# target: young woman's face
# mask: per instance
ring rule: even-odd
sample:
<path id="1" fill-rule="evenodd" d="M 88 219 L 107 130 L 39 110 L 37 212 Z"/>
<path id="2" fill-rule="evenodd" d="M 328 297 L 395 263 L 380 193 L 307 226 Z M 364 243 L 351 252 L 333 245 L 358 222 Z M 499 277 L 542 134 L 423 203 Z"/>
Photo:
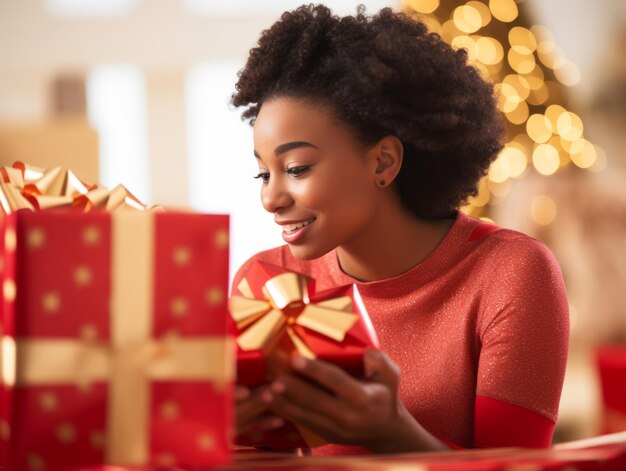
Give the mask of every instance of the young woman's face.
<path id="1" fill-rule="evenodd" d="M 274 214 L 275 222 L 281 226 L 282 235 L 296 258 L 308 260 L 319 257 L 339 246 L 351 243 L 358 239 L 375 215 L 378 197 L 375 181 L 375 163 L 368 155 L 368 151 L 346 126 L 333 117 L 325 108 L 308 102 L 289 98 L 275 98 L 263 104 L 256 119 L 253 130 L 255 153 L 259 167 L 259 177 L 262 181 L 261 198 L 264 209 Z"/>

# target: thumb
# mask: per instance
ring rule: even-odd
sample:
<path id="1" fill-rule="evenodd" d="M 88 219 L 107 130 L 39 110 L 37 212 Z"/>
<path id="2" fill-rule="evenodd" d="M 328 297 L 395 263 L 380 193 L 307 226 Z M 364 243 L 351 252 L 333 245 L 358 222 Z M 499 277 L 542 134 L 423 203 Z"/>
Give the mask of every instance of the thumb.
<path id="1" fill-rule="evenodd" d="M 368 349 L 364 355 L 364 371 L 366 379 L 374 381 L 382 382 L 397 390 L 400 372 L 398 366 L 388 358 L 386 354 L 378 350 Z"/>

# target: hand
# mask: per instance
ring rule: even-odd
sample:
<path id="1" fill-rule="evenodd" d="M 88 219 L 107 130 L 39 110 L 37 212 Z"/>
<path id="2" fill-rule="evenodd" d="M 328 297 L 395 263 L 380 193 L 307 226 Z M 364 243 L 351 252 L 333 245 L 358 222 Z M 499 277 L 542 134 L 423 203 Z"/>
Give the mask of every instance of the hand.
<path id="1" fill-rule="evenodd" d="M 398 400 L 399 369 L 384 353 L 369 349 L 364 355 L 365 381 L 359 381 L 335 365 L 319 360 L 309 360 L 299 357 L 292 359 L 292 368 L 302 376 L 314 380 L 320 387 L 295 376 L 281 376 L 270 385 L 274 397 L 269 408 L 280 416 L 309 429 L 331 442 L 343 444 L 360 445 L 375 451 L 389 451 L 397 447 L 398 440 L 408 433 L 407 420 L 415 421 Z"/>
<path id="2" fill-rule="evenodd" d="M 236 386 L 235 392 L 236 424 L 236 431 L 237 435 L 257 431 L 265 431 L 279 428 L 284 424 L 284 420 L 272 414 L 268 414 L 268 407 L 273 398 L 268 386 L 263 386 L 252 391 L 248 388 L 241 386 Z"/>

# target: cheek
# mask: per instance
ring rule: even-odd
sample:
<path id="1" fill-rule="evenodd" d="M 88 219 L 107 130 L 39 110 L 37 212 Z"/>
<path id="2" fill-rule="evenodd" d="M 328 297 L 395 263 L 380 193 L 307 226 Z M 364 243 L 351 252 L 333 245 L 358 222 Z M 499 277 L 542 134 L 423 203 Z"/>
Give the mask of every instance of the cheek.
<path id="1" fill-rule="evenodd" d="M 324 178 L 320 175 L 315 177 L 300 181 L 294 187 L 292 194 L 299 204 L 311 210 L 318 211 L 323 211 L 327 210 L 337 196 L 338 190 L 337 182 L 332 179 Z"/>
<path id="2" fill-rule="evenodd" d="M 367 183 L 366 177 L 360 174 L 357 170 L 351 169 L 351 171 L 343 172 L 334 172 L 330 174 L 322 175 L 321 173 L 313 178 L 302 180 L 292 194 L 299 204 L 313 211 L 319 211 L 327 218 L 340 222 L 349 222 L 345 219 L 359 218 L 363 213 L 368 211 L 372 203 L 373 192 Z"/>

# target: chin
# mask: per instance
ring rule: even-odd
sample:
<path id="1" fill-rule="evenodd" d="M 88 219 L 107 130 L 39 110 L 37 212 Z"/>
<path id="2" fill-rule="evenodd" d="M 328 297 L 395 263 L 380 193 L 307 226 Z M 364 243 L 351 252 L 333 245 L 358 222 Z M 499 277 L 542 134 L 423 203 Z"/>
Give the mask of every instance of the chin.
<path id="1" fill-rule="evenodd" d="M 306 261 L 313 260 L 323 256 L 332 250 L 332 248 L 325 250 L 321 248 L 308 247 L 304 246 L 292 245 L 288 244 L 290 250 L 293 257 L 299 260 Z"/>

